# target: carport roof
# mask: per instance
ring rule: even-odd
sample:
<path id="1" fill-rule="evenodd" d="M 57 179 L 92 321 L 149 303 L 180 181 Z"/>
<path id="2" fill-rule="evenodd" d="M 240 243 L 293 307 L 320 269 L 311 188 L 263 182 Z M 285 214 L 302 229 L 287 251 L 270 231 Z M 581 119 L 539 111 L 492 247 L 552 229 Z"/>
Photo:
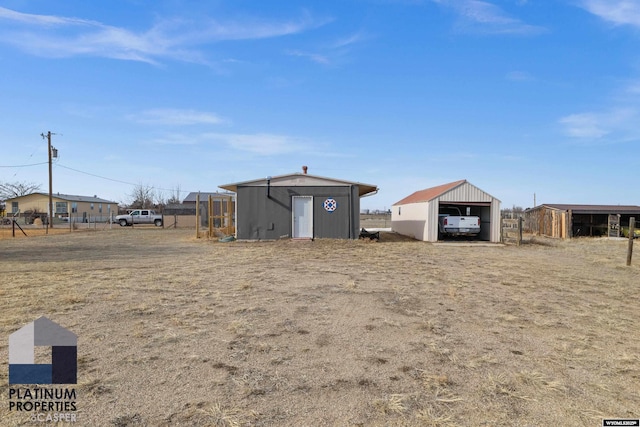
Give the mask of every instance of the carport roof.
<path id="1" fill-rule="evenodd" d="M 378 190 L 377 186 L 358 182 L 341 180 L 303 173 L 288 174 L 270 177 L 269 185 L 274 186 L 342 186 L 357 185 L 359 189 L 359 197 L 373 193 Z M 222 185 L 218 186 L 226 191 L 237 192 L 237 187 L 248 186 L 267 186 L 267 178 Z"/>
<path id="2" fill-rule="evenodd" d="M 427 202 L 432 200 L 438 197 L 454 188 L 467 182 L 465 179 L 457 181 L 421 190 L 415 192 L 403 199 L 394 204 L 393 206 L 400 205 L 415 203 Z"/>
<path id="3" fill-rule="evenodd" d="M 543 204 L 529 210 L 539 209 L 543 207 L 560 210 L 567 211 L 571 210 L 575 214 L 640 214 L 640 206 L 630 205 L 595 205 L 573 204 Z"/>

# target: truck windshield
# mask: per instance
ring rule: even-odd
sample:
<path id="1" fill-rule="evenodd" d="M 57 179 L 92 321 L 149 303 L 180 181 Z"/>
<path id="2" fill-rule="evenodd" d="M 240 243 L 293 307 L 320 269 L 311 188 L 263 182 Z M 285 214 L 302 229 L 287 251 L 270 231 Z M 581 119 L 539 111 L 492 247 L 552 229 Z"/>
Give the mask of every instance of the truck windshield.
<path id="1" fill-rule="evenodd" d="M 447 214 L 457 216 L 462 216 L 461 212 L 459 208 L 454 206 L 449 206 L 445 207 L 442 207 L 440 211 L 441 214 Z"/>

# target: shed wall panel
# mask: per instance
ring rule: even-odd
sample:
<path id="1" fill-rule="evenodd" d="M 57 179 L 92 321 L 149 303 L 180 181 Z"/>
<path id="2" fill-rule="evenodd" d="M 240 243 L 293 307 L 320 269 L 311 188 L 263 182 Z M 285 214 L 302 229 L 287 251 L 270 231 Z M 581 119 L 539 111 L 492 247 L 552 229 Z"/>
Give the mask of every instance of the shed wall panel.
<path id="1" fill-rule="evenodd" d="M 439 202 L 437 199 L 429 202 L 428 201 L 426 215 L 427 222 L 425 226 L 425 236 L 424 241 L 434 242 L 438 242 L 438 222 L 439 206 Z"/>
<path id="2" fill-rule="evenodd" d="M 494 198 L 491 203 L 491 223 L 490 225 L 491 229 L 490 236 L 490 241 L 494 243 L 499 243 L 501 240 L 501 214 L 500 212 L 501 208 L 501 204 L 500 200 Z"/>

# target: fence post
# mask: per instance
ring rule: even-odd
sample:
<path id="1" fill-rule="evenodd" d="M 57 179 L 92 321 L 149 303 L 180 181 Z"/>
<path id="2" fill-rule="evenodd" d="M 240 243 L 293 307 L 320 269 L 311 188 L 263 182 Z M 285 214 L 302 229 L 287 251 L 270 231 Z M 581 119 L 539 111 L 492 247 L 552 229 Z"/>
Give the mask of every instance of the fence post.
<path id="1" fill-rule="evenodd" d="M 517 246 L 520 246 L 522 241 L 523 233 L 523 219 L 524 218 L 520 217 L 518 219 L 518 229 Z"/>
<path id="2" fill-rule="evenodd" d="M 631 217 L 629 223 L 629 240 L 628 247 L 627 260 L 626 265 L 629 266 L 631 265 L 633 246 L 634 235 L 635 229 L 635 217 Z"/>
<path id="3" fill-rule="evenodd" d="M 200 212 L 200 195 L 199 192 L 196 196 L 196 238 L 200 238 L 199 232 Z"/>
<path id="4" fill-rule="evenodd" d="M 208 198 L 208 211 L 209 209 L 208 216 L 208 238 L 212 238 L 214 234 L 213 230 L 214 228 L 214 207 L 213 196 L 210 194 Z"/>

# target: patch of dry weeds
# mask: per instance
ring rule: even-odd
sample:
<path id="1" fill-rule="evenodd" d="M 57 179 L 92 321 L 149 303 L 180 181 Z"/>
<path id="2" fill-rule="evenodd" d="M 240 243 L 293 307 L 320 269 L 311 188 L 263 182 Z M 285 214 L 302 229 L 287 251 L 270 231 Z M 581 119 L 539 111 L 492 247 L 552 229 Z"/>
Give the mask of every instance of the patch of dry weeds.
<path id="1" fill-rule="evenodd" d="M 471 247 L 432 245 L 383 234 L 380 242 L 330 240 L 222 243 L 194 238 L 192 230 L 119 229 L 2 241 L 0 267 L 3 272 L 0 360 L 8 360 L 7 335 L 43 314 L 78 334 L 78 413 L 84 425 L 157 426 L 335 425 L 358 426 L 596 425 L 605 416 L 638 418 L 640 367 L 640 320 L 637 315 L 639 265 L 624 267 L 626 242 L 580 239 L 570 242 L 529 243 L 518 247 Z M 0 370 L 0 415 L 3 425 L 24 425 L 25 418 L 7 411 L 7 369 Z"/>

